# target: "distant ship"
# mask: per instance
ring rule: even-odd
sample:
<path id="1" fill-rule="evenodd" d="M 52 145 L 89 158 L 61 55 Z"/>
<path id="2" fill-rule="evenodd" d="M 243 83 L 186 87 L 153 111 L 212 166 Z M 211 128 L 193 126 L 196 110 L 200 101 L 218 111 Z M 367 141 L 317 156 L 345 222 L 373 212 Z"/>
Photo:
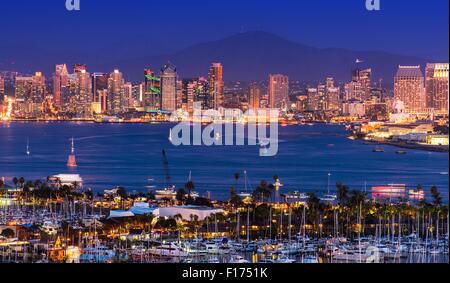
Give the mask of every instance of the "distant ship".
<path id="1" fill-rule="evenodd" d="M 29 147 L 29 139 L 27 139 L 27 143 L 26 152 L 27 156 L 30 156 L 31 153 Z"/>
<path id="2" fill-rule="evenodd" d="M 69 155 L 67 163 L 67 167 L 72 168 L 78 167 L 77 166 L 76 158 L 75 153 L 74 144 L 74 140 L 72 137 L 71 146 L 71 153 Z"/>

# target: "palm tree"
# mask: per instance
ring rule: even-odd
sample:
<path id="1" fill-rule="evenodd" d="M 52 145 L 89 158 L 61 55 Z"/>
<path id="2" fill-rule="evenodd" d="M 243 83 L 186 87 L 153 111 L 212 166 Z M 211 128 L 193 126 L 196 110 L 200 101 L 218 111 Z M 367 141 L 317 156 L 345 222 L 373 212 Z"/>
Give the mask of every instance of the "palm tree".
<path id="1" fill-rule="evenodd" d="M 338 193 L 338 198 L 339 204 L 344 205 L 345 205 L 348 199 L 348 196 L 347 196 L 349 189 L 348 187 L 343 185 L 341 182 L 337 182 L 336 185 L 336 186 Z"/>
<path id="2" fill-rule="evenodd" d="M 17 185 L 19 182 L 18 178 L 16 177 L 14 177 L 12 181 L 13 181 L 15 187 L 17 187 Z"/>
<path id="3" fill-rule="evenodd" d="M 442 204 L 442 198 L 438 189 L 436 186 L 432 186 L 430 190 L 432 198 L 433 198 L 433 205 L 436 207 L 440 207 Z"/>

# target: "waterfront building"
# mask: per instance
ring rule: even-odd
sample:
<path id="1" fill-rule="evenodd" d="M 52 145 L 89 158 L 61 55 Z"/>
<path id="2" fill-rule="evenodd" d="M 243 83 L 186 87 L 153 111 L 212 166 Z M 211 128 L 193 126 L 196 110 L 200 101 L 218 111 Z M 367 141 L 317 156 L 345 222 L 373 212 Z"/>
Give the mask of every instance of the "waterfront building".
<path id="1" fill-rule="evenodd" d="M 331 111 L 338 111 L 341 109 L 340 102 L 340 88 L 338 87 L 333 87 L 335 86 L 329 87 L 327 85 L 326 96 L 326 110 Z"/>
<path id="2" fill-rule="evenodd" d="M 424 83 L 424 78 L 420 66 L 399 66 L 397 73 L 394 79 L 394 95 L 395 99 L 401 100 L 404 104 L 406 112 L 414 114 L 421 113 L 425 111 L 426 105 L 425 90 Z"/>
<path id="3" fill-rule="evenodd" d="M 4 102 L 5 96 L 5 79 L 0 76 L 0 105 Z"/>
<path id="4" fill-rule="evenodd" d="M 323 111 L 326 110 L 327 106 L 326 105 L 327 101 L 326 94 L 326 85 L 320 84 L 319 84 L 317 88 L 318 109 L 319 111 Z"/>
<path id="5" fill-rule="evenodd" d="M 108 75 L 109 74 L 96 72 L 92 74 L 92 89 L 93 97 L 92 101 L 95 102 L 100 102 L 99 91 L 108 89 Z"/>
<path id="6" fill-rule="evenodd" d="M 85 68 L 77 67 L 81 69 L 79 71 L 74 69 L 76 78 L 76 83 L 75 104 L 76 106 L 75 113 L 78 118 L 92 118 L 92 97 L 93 99 L 92 90 L 92 83 L 90 75 Z"/>
<path id="7" fill-rule="evenodd" d="M 176 85 L 176 110 L 183 109 L 183 81 L 181 80 L 177 80 Z"/>
<path id="8" fill-rule="evenodd" d="M 14 90 L 15 100 L 15 111 L 17 115 L 23 117 L 32 115 L 31 95 L 33 87 L 33 78 L 31 77 L 18 76 L 15 80 L 15 86 Z"/>
<path id="9" fill-rule="evenodd" d="M 211 216 L 212 215 L 217 214 L 224 213 L 224 210 L 220 208 L 214 208 L 199 206 L 188 205 L 184 206 L 160 207 L 154 210 L 153 215 L 157 217 L 173 217 L 176 215 L 181 215 L 182 219 L 186 221 L 191 221 L 191 215 L 194 215 L 198 217 L 198 220 L 202 221 Z"/>
<path id="10" fill-rule="evenodd" d="M 319 110 L 319 96 L 317 88 L 308 88 L 307 91 L 307 98 L 308 96 L 307 105 L 307 110 L 310 111 L 315 111 Z"/>
<path id="11" fill-rule="evenodd" d="M 161 80 L 153 71 L 149 69 L 144 69 L 144 95 L 143 102 L 145 111 L 154 110 L 161 110 Z"/>
<path id="12" fill-rule="evenodd" d="M 364 101 L 368 99 L 370 95 L 372 76 L 372 71 L 369 67 L 368 69 L 362 69 L 364 70 L 357 69 L 353 70 L 352 75 L 352 82 L 355 82 L 360 85 L 361 89 L 361 96 L 360 100 Z"/>
<path id="13" fill-rule="evenodd" d="M 132 107 L 133 95 L 132 97 L 133 91 L 133 87 L 132 83 L 128 82 L 123 84 L 123 110 L 127 110 L 134 107 Z"/>
<path id="14" fill-rule="evenodd" d="M 358 100 L 354 99 L 351 100 L 347 101 L 345 101 L 342 105 L 342 113 L 347 116 L 360 118 L 365 116 L 366 112 L 364 103 Z"/>
<path id="15" fill-rule="evenodd" d="M 169 63 L 164 65 L 161 71 L 160 80 L 161 78 L 161 94 L 162 104 L 161 106 L 162 110 L 168 111 L 172 112 L 176 110 L 177 98 L 177 72 L 176 67 Z"/>
<path id="16" fill-rule="evenodd" d="M 257 109 L 261 108 L 260 107 L 260 101 L 261 93 L 260 89 L 257 84 L 251 84 L 249 88 L 248 101 L 248 108 Z"/>
<path id="17" fill-rule="evenodd" d="M 283 75 L 279 74 L 270 74 L 269 77 L 268 91 L 269 103 L 269 108 L 277 108 L 279 109 L 283 108 L 287 108 L 289 104 L 289 80 L 288 76 Z"/>
<path id="18" fill-rule="evenodd" d="M 448 114 L 449 108 L 449 63 L 433 63 L 431 64 L 427 64 L 425 73 L 426 79 L 425 78 L 426 94 L 427 108 L 434 109 L 435 113 L 442 114 Z"/>
<path id="19" fill-rule="evenodd" d="M 110 74 L 108 82 L 108 99 L 107 103 L 108 107 L 108 112 L 112 115 L 117 115 L 123 111 L 124 82 L 122 73 L 116 69 Z"/>
<path id="20" fill-rule="evenodd" d="M 224 90 L 223 71 L 223 67 L 221 63 L 213 63 L 209 70 L 208 77 L 209 89 L 209 93 L 212 98 L 212 108 L 217 109 L 223 108 L 225 99 L 224 96 Z"/>
<path id="21" fill-rule="evenodd" d="M 53 97 L 54 105 L 57 109 L 61 109 L 64 108 L 63 101 L 63 97 L 68 95 L 69 76 L 68 72 L 67 67 L 64 63 L 60 65 L 56 65 L 53 80 Z"/>

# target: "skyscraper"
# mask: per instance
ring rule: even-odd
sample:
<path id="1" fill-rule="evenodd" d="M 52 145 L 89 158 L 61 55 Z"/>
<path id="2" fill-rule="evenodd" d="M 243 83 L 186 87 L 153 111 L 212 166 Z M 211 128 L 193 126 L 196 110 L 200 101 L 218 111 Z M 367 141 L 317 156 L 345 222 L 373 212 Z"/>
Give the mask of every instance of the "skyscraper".
<path id="1" fill-rule="evenodd" d="M 108 112 L 113 115 L 118 114 L 123 111 L 123 95 L 124 87 L 123 89 L 124 82 L 122 73 L 116 69 L 110 74 L 108 82 Z"/>
<path id="2" fill-rule="evenodd" d="M 319 110 L 319 98 L 318 89 L 316 88 L 308 88 L 307 91 L 307 110 L 311 111 L 315 111 Z"/>
<path id="3" fill-rule="evenodd" d="M 0 106 L 3 103 L 5 95 L 5 81 L 0 75 Z"/>
<path id="4" fill-rule="evenodd" d="M 337 87 L 329 87 L 328 89 L 327 87 L 326 104 L 326 110 L 331 111 L 337 111 L 341 109 L 340 102 L 340 93 L 339 95 L 340 89 Z"/>
<path id="5" fill-rule="evenodd" d="M 144 95 L 143 102 L 145 111 L 152 110 L 160 110 L 161 106 L 161 80 L 154 72 L 149 69 L 144 69 Z"/>
<path id="6" fill-rule="evenodd" d="M 440 114 L 448 113 L 449 109 L 449 63 L 435 63 L 433 64 L 427 64 L 426 69 L 426 81 L 425 79 L 426 92 L 427 108 L 432 108 L 436 112 Z"/>
<path id="7" fill-rule="evenodd" d="M 269 77 L 268 95 L 269 97 L 269 108 L 276 108 L 280 109 L 289 105 L 289 80 L 288 76 L 283 75 L 279 74 L 270 74 Z"/>
<path id="8" fill-rule="evenodd" d="M 212 98 L 213 104 L 213 108 L 216 109 L 222 108 L 224 104 L 224 90 L 223 71 L 223 67 L 221 63 L 213 63 L 209 70 L 208 78 L 209 86 L 209 93 Z"/>
<path id="9" fill-rule="evenodd" d="M 397 73 L 394 79 L 394 98 L 403 102 L 404 103 L 406 112 L 411 113 L 420 113 L 425 111 L 426 105 L 424 82 L 424 78 L 419 66 L 399 66 Z"/>
<path id="10" fill-rule="evenodd" d="M 46 80 L 44 75 L 40 72 L 36 72 L 34 76 L 32 78 L 32 88 L 31 99 L 33 103 L 43 103 L 46 93 L 46 86 L 45 82 Z"/>
<path id="11" fill-rule="evenodd" d="M 248 103 L 248 107 L 251 109 L 256 109 L 260 108 L 260 101 L 261 93 L 260 89 L 257 84 L 251 84 L 249 88 Z"/>
<path id="12" fill-rule="evenodd" d="M 92 74 L 92 88 L 93 98 L 93 102 L 100 102 L 99 93 L 99 91 L 108 89 L 108 74 L 104 73 L 99 73 L 97 72 Z"/>
<path id="13" fill-rule="evenodd" d="M 164 65 L 161 71 L 160 80 L 161 78 L 161 88 L 162 110 L 169 111 L 176 111 L 177 81 L 177 76 L 176 67 L 168 63 L 168 64 Z"/>
<path id="14" fill-rule="evenodd" d="M 85 68 L 75 72 L 76 78 L 76 82 L 75 101 L 76 109 L 75 113 L 77 117 L 82 118 L 90 118 L 92 115 L 92 97 L 93 99 L 92 90 L 92 83 L 90 75 Z"/>
<path id="15" fill-rule="evenodd" d="M 364 101 L 368 99 L 370 95 L 371 83 L 372 71 L 369 67 L 369 69 L 359 70 L 361 69 L 355 69 L 352 73 L 352 81 L 355 82 L 359 83 L 361 87 L 362 95 L 361 100 Z"/>
<path id="16" fill-rule="evenodd" d="M 69 79 L 67 67 L 65 64 L 61 64 L 63 65 L 56 65 L 55 70 L 55 72 L 53 80 L 53 98 L 55 107 L 59 109 L 63 108 L 63 96 L 67 96 L 68 95 L 68 91 Z"/>

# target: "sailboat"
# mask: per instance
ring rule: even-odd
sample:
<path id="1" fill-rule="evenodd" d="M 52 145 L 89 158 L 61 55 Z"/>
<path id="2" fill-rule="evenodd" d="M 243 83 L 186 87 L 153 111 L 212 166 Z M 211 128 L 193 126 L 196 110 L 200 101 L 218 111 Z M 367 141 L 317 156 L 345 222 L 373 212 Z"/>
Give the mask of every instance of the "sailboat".
<path id="1" fill-rule="evenodd" d="M 327 190 L 327 194 L 324 195 L 321 199 L 322 201 L 331 202 L 335 201 L 337 199 L 337 195 L 335 194 L 331 194 L 330 191 L 330 181 L 331 173 L 328 173 L 328 177 Z"/>
<path id="2" fill-rule="evenodd" d="M 244 171 L 245 187 L 245 192 L 241 192 L 237 195 L 240 197 L 244 199 L 248 197 L 251 197 L 251 195 L 248 191 L 247 184 L 247 171 Z"/>
<path id="3" fill-rule="evenodd" d="M 69 155 L 67 163 L 67 167 L 72 168 L 78 167 L 77 166 L 77 165 L 75 153 L 74 143 L 74 139 L 72 136 L 71 145 L 71 151 Z"/>
<path id="4" fill-rule="evenodd" d="M 30 153 L 29 143 L 29 139 L 27 139 L 27 143 L 26 152 L 27 156 L 30 156 L 31 152 Z"/>

